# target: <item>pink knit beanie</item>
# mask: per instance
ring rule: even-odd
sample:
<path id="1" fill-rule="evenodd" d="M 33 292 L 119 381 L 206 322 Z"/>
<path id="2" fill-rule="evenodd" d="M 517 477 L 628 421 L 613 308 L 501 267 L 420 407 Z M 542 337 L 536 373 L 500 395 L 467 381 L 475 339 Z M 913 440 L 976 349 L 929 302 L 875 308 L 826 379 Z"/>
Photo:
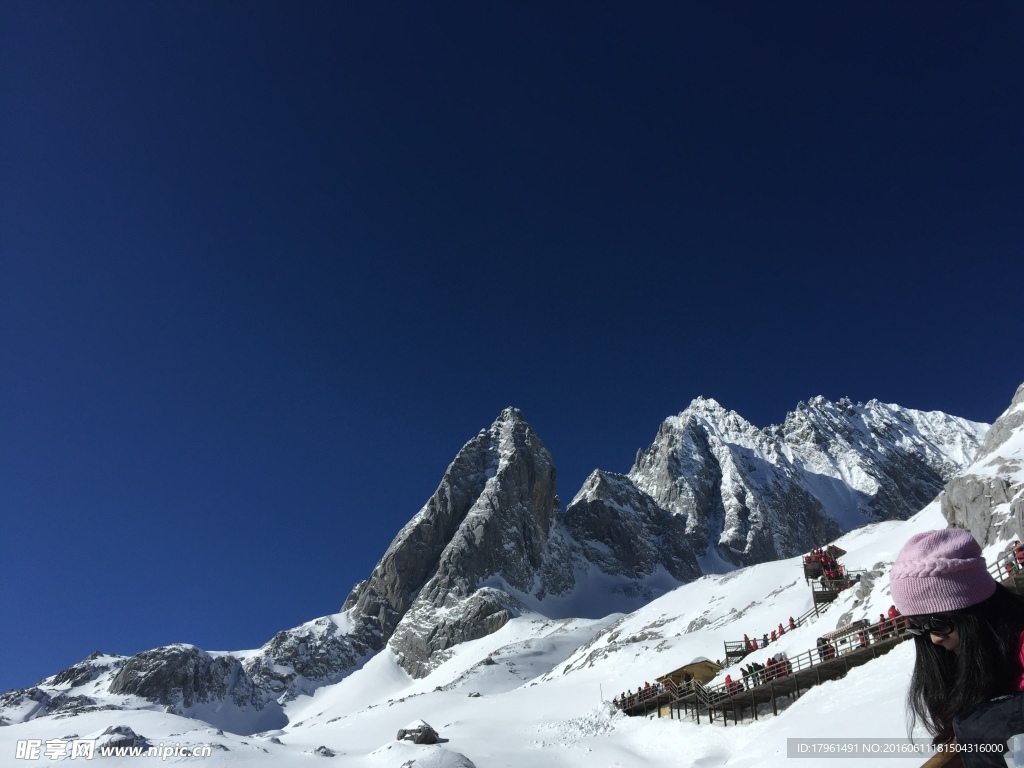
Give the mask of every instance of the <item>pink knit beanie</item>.
<path id="1" fill-rule="evenodd" d="M 908 541 L 894 563 L 890 576 L 891 591 L 894 604 L 904 615 L 925 615 L 963 609 L 988 599 L 995 592 L 996 582 L 988 571 L 978 543 L 968 532 L 952 528 L 917 534 Z"/>

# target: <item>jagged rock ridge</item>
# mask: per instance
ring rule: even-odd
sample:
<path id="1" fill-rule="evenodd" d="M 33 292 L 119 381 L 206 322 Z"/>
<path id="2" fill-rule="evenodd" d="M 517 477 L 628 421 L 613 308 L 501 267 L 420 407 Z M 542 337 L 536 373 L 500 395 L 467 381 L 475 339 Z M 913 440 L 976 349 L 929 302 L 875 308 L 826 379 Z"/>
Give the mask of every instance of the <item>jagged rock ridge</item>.
<path id="1" fill-rule="evenodd" d="M 356 586 L 344 604 L 344 609 L 378 622 L 404 667 L 414 675 L 423 675 L 441 658 L 437 655 L 452 646 L 494 632 L 522 609 L 520 597 L 531 596 L 541 601 L 548 594 L 563 594 L 574 584 L 568 548 L 554 527 L 559 504 L 555 493 L 556 473 L 550 454 L 518 410 L 509 408 L 458 453 L 430 500 L 396 537 L 367 581 Z"/>
<path id="2" fill-rule="evenodd" d="M 665 419 L 652 446 L 639 452 L 627 478 L 663 508 L 683 518 L 693 548 L 713 563 L 721 559 L 738 566 L 795 555 L 860 525 L 883 519 L 906 519 L 935 497 L 948 479 L 971 459 L 988 427 L 937 412 L 922 412 L 873 401 L 855 404 L 844 398 L 835 404 L 819 396 L 797 406 L 782 425 L 759 429 L 711 399 L 699 398 L 677 416 Z"/>
<path id="3" fill-rule="evenodd" d="M 579 545 L 584 558 L 605 573 L 640 579 L 647 577 L 660 565 L 678 582 L 686 583 L 700 576 L 701 572 L 686 534 L 685 519 L 668 512 L 657 504 L 652 497 L 640 490 L 625 476 L 597 470 L 588 477 L 580 491 L 570 504 L 563 518 L 566 529 Z"/>

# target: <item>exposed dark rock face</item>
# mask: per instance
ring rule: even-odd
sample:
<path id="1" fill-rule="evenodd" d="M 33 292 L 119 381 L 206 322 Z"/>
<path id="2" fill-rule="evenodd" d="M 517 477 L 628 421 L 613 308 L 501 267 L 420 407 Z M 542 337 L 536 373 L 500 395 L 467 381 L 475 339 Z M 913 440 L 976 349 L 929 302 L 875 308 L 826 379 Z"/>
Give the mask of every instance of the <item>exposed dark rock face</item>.
<path id="1" fill-rule="evenodd" d="M 119 657 L 111 657 L 96 651 L 81 662 L 66 669 L 46 681 L 50 684 L 56 686 L 67 685 L 71 687 L 75 687 L 83 685 L 94 680 L 109 670 L 118 668 L 124 664 L 124 659 Z"/>
<path id="2" fill-rule="evenodd" d="M 55 675 L 44 679 L 31 688 L 15 690 L 0 695 L 0 713 L 18 713 L 13 719 L 6 714 L 0 715 L 0 719 L 7 723 L 18 722 L 49 715 L 66 716 L 86 712 L 120 708 L 114 705 L 103 703 L 93 697 L 103 690 L 89 684 L 105 675 L 110 676 L 126 662 L 125 658 L 95 652 L 85 659 Z M 78 690 L 89 685 L 90 695 Z"/>
<path id="3" fill-rule="evenodd" d="M 415 744 L 434 744 L 438 743 L 439 735 L 430 725 L 423 721 L 418 721 L 398 731 L 396 739 L 400 741 L 407 740 Z"/>
<path id="4" fill-rule="evenodd" d="M 660 578 L 660 592 L 700 576 L 699 557 L 712 554 L 735 564 L 761 562 L 805 551 L 867 521 L 911 516 L 940 490 L 943 481 L 974 451 L 986 427 L 937 413 L 927 414 L 873 402 L 864 405 L 815 398 L 789 415 L 784 426 L 760 430 L 710 400 L 697 399 L 685 412 L 664 422 L 652 447 L 640 452 L 628 477 L 599 471 L 592 474 L 563 515 L 558 508 L 554 467 L 549 453 L 517 410 L 507 408 L 493 425 L 467 444 L 452 463 L 434 495 L 396 538 L 370 576 L 346 599 L 345 608 L 377 625 L 407 672 L 422 677 L 443 660 L 453 645 L 494 632 L 526 606 L 544 613 L 547 598 L 568 599 L 580 586 L 579 577 L 597 572 L 627 579 L 614 590 L 639 601 L 655 597 L 648 580 Z"/>
<path id="5" fill-rule="evenodd" d="M 332 617 L 322 617 L 297 628 L 280 632 L 260 649 L 259 653 L 245 661 L 244 667 L 256 687 L 275 696 L 282 703 L 302 693 L 311 693 L 319 685 L 333 683 L 345 676 L 363 657 L 383 647 L 384 641 L 376 629 L 365 624 L 341 625 Z"/>
<path id="6" fill-rule="evenodd" d="M 383 629 L 394 626 L 389 643 L 409 673 L 422 677 L 440 661 L 437 652 L 496 631 L 518 612 L 516 593 L 538 597 L 565 592 L 573 587 L 571 557 L 560 536 L 551 536 L 557 513 L 556 474 L 549 452 L 517 409 L 505 409 L 497 421 L 464 447 L 449 468 L 435 494 L 392 543 L 368 581 L 358 587 L 345 603 L 359 613 L 365 610 L 384 618 Z"/>
<path id="7" fill-rule="evenodd" d="M 672 586 L 697 577 L 700 573 L 681 526 L 624 479 L 601 474 L 592 489 L 562 516 L 556 494 L 556 474 L 551 455 L 517 409 L 505 409 L 494 424 L 467 444 L 449 467 L 436 493 L 396 538 L 367 581 L 357 586 L 344 604 L 354 617 L 365 614 L 380 626 L 404 668 L 413 676 L 423 676 L 448 657 L 446 651 L 455 645 L 493 633 L 526 607 L 543 612 L 552 598 L 567 599 L 577 587 L 576 570 L 621 576 L 618 588 L 626 595 L 633 589 L 635 608 L 654 595 L 649 588 L 630 580 L 644 580 L 663 567 Z M 634 538 L 614 541 L 616 531 Z"/>
<path id="8" fill-rule="evenodd" d="M 356 586 L 346 600 L 342 610 L 355 609 L 355 614 L 375 621 L 383 636 L 389 637 L 411 604 L 416 593 L 432 577 L 442 554 L 448 546 L 471 509 L 481 495 L 488 480 L 496 472 L 500 459 L 497 445 L 491 433 L 484 431 L 463 448 L 449 467 L 440 485 L 424 507 L 399 533 L 375 568 L 369 579 Z"/>
<path id="9" fill-rule="evenodd" d="M 986 430 L 985 426 L 935 412 L 925 413 L 873 401 L 855 405 L 846 398 L 834 404 L 820 397 L 799 405 L 783 425 L 760 430 L 713 400 L 698 398 L 685 411 L 664 421 L 652 446 L 639 453 L 628 478 L 660 507 L 683 518 L 690 543 L 696 553 L 715 550 L 718 556 L 739 566 L 799 554 L 861 524 L 883 519 L 905 519 L 918 511 L 941 490 L 943 483 L 970 460 Z"/>
<path id="10" fill-rule="evenodd" d="M 423 677 L 448 657 L 443 652 L 460 643 L 484 637 L 498 630 L 519 612 L 513 599 L 506 593 L 500 590 L 483 588 L 466 597 L 444 601 L 436 613 L 430 604 L 424 604 L 409 612 L 392 638 L 390 645 L 398 654 L 403 667 L 415 677 Z"/>
<path id="11" fill-rule="evenodd" d="M 1009 408 L 996 420 L 986 437 L 973 464 L 966 472 L 947 483 L 940 499 L 942 513 L 950 525 L 968 530 L 984 547 L 998 540 L 1006 540 L 1019 536 L 1024 527 L 1024 383 L 1017 390 Z"/>
<path id="12" fill-rule="evenodd" d="M 993 423 L 977 453 L 976 460 L 990 459 L 1014 437 L 1024 425 L 1024 383 L 1022 383 L 1016 391 L 1007 410 Z M 1014 469 L 1019 465 L 1019 461 L 1012 459 Z"/>
<path id="13" fill-rule="evenodd" d="M 90 697 L 82 695 L 74 696 L 60 696 L 54 697 L 53 702 L 52 714 L 75 714 L 87 711 L 94 711 L 98 708 L 96 700 Z"/>
<path id="14" fill-rule="evenodd" d="M 138 734 L 130 727 L 126 725 L 119 725 L 106 728 L 97 740 L 97 747 L 122 748 L 138 748 L 147 749 L 150 745 L 146 738 Z"/>
<path id="15" fill-rule="evenodd" d="M 598 567 L 602 572 L 640 579 L 651 576 L 660 564 L 681 584 L 700 577 L 701 572 L 687 537 L 685 520 L 659 507 L 650 496 L 637 488 L 628 477 L 598 470 L 592 473 L 565 512 L 563 519 L 566 529 L 580 546 L 584 558 Z"/>
<path id="16" fill-rule="evenodd" d="M 181 706 L 189 708 L 198 704 L 230 698 L 238 705 L 262 709 L 266 701 L 238 660 L 230 656 L 213 656 L 193 646 L 185 645 L 171 645 L 140 653 L 130 658 L 123 666 L 111 682 L 109 692 L 115 694 L 130 694 L 157 701 L 166 706 Z"/>

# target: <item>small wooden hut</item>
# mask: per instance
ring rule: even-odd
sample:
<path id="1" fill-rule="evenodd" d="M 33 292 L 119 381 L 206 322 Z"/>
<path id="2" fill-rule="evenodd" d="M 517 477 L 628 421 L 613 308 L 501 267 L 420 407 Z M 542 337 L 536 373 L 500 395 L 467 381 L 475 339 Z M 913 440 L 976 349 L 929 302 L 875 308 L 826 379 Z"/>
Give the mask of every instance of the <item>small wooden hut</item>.
<path id="1" fill-rule="evenodd" d="M 704 657 L 698 657 L 688 664 L 681 667 L 657 678 L 659 683 L 669 679 L 677 686 L 681 687 L 694 679 L 704 684 L 710 683 L 722 668 L 718 664 Z"/>

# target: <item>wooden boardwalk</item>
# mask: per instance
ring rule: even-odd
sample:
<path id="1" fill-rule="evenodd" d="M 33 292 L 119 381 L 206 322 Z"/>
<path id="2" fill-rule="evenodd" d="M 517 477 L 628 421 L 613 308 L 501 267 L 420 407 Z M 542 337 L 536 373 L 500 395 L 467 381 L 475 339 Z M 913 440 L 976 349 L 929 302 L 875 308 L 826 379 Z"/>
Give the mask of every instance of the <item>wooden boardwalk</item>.
<path id="1" fill-rule="evenodd" d="M 876 640 L 863 648 L 850 650 L 828 660 L 822 660 L 817 651 L 807 651 L 794 658 L 788 659 L 790 672 L 784 672 L 780 664 L 779 672 L 773 675 L 766 671 L 758 676 L 759 684 L 749 684 L 730 694 L 724 685 L 704 686 L 694 680 L 685 687 L 668 686 L 645 697 L 636 695 L 622 710 L 630 716 L 652 716 L 678 718 L 688 717 L 700 722 L 703 714 L 712 723 L 716 718 L 726 720 L 730 713 L 735 723 L 749 716 L 756 720 L 758 706 L 771 703 L 773 714 L 777 714 L 779 697 L 795 698 L 808 688 L 826 681 L 844 677 L 850 669 L 868 662 L 886 653 L 909 636 L 902 628 Z"/>
<path id="2" fill-rule="evenodd" d="M 876 623 L 863 629 L 868 645 L 853 648 L 851 641 L 856 632 L 837 640 L 836 646 L 846 639 L 848 646 L 825 660 L 817 650 L 809 650 L 791 658 L 773 674 L 765 671 L 752 678 L 746 675 L 743 686 L 734 681 L 731 694 L 724 684 L 705 686 L 694 680 L 683 686 L 678 686 L 670 680 L 665 680 L 665 687 L 661 689 L 652 688 L 647 695 L 639 694 L 618 705 L 626 715 L 693 719 L 713 723 L 718 719 L 726 726 L 731 715 L 734 724 L 740 724 L 745 718 L 758 719 L 758 708 L 771 705 L 773 715 L 778 713 L 778 700 L 783 697 L 792 700 L 808 689 L 823 682 L 843 678 L 851 669 L 872 661 L 913 636 L 906 629 L 906 624 L 896 619 L 897 626 L 882 635 Z M 1024 570 L 1005 571 L 1007 559 L 1002 558 L 988 568 L 1002 585 L 1019 594 L 1024 594 Z"/>
<path id="3" fill-rule="evenodd" d="M 705 689 L 698 685 L 672 699 L 667 705 L 667 714 L 662 708 L 658 714 L 680 719 L 688 717 L 700 722 L 702 713 L 706 715 L 708 722 L 714 722 L 717 716 L 727 726 L 730 714 L 734 723 L 742 722 L 746 716 L 757 720 L 759 706 L 771 704 L 773 714 L 778 714 L 778 700 L 782 697 L 794 699 L 809 688 L 827 681 L 845 677 L 849 670 L 867 663 L 891 650 L 910 636 L 906 631 L 898 631 L 863 648 L 856 649 L 824 661 L 817 657 L 817 652 L 808 651 L 789 661 L 792 668 L 791 672 L 776 675 L 762 683 L 728 694 L 723 685 Z"/>

